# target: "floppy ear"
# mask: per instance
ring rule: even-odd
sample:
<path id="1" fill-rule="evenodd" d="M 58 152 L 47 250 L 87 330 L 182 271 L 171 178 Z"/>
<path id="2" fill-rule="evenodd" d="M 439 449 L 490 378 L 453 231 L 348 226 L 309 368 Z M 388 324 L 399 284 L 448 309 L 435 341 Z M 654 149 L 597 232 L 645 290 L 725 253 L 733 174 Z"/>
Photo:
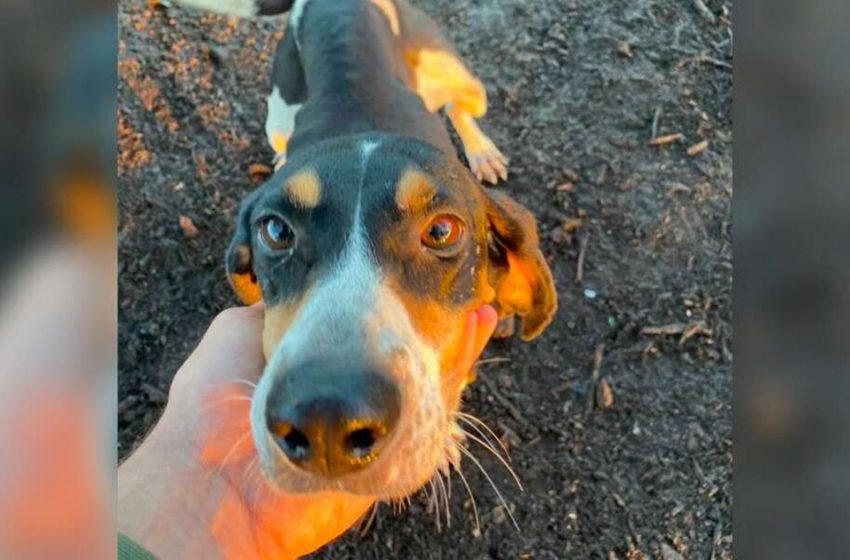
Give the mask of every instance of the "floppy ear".
<path id="1" fill-rule="evenodd" d="M 251 305 L 262 300 L 262 293 L 253 266 L 251 248 L 250 212 L 247 205 L 243 205 L 238 217 L 235 234 L 228 248 L 225 261 L 228 279 L 233 289 L 242 302 L 246 305 Z"/>
<path id="2" fill-rule="evenodd" d="M 536 223 L 531 213 L 505 194 L 492 190 L 486 190 L 488 200 L 487 211 L 491 235 L 489 247 L 489 282 L 495 291 L 500 317 L 519 315 L 521 319 L 521 339 L 531 340 L 540 334 L 551 321 L 557 308 L 557 294 L 550 270 L 540 249 Z"/>

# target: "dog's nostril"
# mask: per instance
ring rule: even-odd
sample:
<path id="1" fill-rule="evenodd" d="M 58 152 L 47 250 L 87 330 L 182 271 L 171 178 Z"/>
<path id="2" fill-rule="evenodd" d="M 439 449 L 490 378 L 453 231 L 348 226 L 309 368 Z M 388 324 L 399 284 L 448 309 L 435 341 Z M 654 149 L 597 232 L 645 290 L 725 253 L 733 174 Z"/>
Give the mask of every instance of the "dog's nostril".
<path id="1" fill-rule="evenodd" d="M 285 453 L 292 459 L 298 460 L 306 458 L 310 452 L 310 444 L 309 440 L 305 434 L 287 423 L 282 423 L 275 426 L 272 431 L 278 440 L 283 444 Z"/>
<path id="2" fill-rule="evenodd" d="M 349 453 L 356 458 L 363 458 L 368 456 L 372 451 L 378 439 L 378 435 L 375 429 L 366 427 L 354 430 L 345 437 L 345 445 Z"/>

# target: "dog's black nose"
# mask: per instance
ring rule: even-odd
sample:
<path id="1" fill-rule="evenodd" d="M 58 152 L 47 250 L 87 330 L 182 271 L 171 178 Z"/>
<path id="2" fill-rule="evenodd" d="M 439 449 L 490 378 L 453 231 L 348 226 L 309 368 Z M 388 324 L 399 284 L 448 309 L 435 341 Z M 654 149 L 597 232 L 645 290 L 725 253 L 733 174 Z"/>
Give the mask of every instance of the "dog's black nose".
<path id="1" fill-rule="evenodd" d="M 307 370 L 288 373 L 278 385 L 273 387 L 267 400 L 266 419 L 269 431 L 286 456 L 300 468 L 330 477 L 339 476 L 365 467 L 377 458 L 397 423 L 400 407 L 400 396 L 396 386 L 377 373 L 364 373 L 341 375 L 312 375 Z"/>

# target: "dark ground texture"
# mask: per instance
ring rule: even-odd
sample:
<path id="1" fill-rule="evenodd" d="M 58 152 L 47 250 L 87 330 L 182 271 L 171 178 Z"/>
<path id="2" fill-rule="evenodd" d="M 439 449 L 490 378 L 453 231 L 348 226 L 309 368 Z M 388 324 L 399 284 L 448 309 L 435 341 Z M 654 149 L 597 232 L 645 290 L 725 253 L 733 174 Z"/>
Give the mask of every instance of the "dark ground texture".
<path id="1" fill-rule="evenodd" d="M 417 3 L 438 22 L 488 88 L 491 108 L 483 124 L 511 161 L 511 177 L 503 188 L 536 214 L 562 302 L 554 324 L 530 345 L 516 339 L 491 343 L 484 357 L 508 359 L 481 366 L 464 408 L 486 420 L 507 444 L 526 491 L 518 491 L 495 459 L 477 452 L 503 493 L 522 530 L 514 529 L 485 478 L 467 462 L 463 465 L 482 513 L 482 532 L 476 533 L 469 498 L 455 476 L 451 528 L 439 531 L 422 495 L 401 515 L 383 507 L 365 537 L 350 535 L 316 555 L 323 558 L 686 558 L 731 558 L 732 457 L 731 308 L 732 96 L 730 2 L 706 1 L 715 21 L 702 14 L 692 0 L 431 0 Z M 284 29 L 284 20 L 243 21 L 175 9 L 149 9 L 144 2 L 124 0 L 119 11 L 120 326 L 119 455 L 126 456 L 157 419 L 171 378 L 218 311 L 236 303 L 224 278 L 223 257 L 239 202 L 254 186 L 248 166 L 271 160 L 263 132 L 272 50 Z M 655 127 L 656 136 L 682 132 L 684 139 L 662 146 L 648 145 Z M 181 214 L 191 220 L 199 233 L 191 238 L 180 225 Z M 693 157 L 686 150 L 704 139 L 709 147 Z M 577 280 L 578 261 L 584 245 L 583 279 Z M 602 361 L 593 375 L 596 350 Z"/>

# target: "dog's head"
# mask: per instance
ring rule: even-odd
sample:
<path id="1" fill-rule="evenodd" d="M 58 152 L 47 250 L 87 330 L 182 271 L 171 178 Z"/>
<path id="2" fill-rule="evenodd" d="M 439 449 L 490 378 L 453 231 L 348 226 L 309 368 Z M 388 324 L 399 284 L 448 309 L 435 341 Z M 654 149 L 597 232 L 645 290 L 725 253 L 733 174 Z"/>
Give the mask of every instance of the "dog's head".
<path id="1" fill-rule="evenodd" d="M 247 304 L 263 299 L 266 307 L 263 343 L 268 364 L 252 399 L 251 424 L 263 471 L 271 483 L 285 492 L 345 491 L 385 499 L 402 497 L 420 488 L 445 459 L 464 383 L 464 376 L 445 376 L 459 345 L 467 313 L 489 302 L 503 315 L 520 315 L 523 339 L 535 338 L 549 323 L 557 305 L 550 271 L 539 249 L 533 216 L 508 197 L 481 188 L 463 165 L 422 143 L 393 137 L 369 135 L 353 139 L 326 142 L 293 155 L 284 167 L 244 202 L 227 259 L 228 273 L 235 290 Z"/>

